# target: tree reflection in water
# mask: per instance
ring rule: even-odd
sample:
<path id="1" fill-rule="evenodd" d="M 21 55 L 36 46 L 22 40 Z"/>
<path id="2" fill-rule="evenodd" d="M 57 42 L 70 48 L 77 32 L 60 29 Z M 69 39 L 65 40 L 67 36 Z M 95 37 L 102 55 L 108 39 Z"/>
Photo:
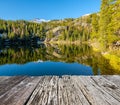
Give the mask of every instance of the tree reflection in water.
<path id="1" fill-rule="evenodd" d="M 107 75 L 120 74 L 120 70 L 118 70 L 115 68 L 113 68 L 113 65 L 110 65 L 109 60 L 105 59 L 100 53 L 97 53 L 92 50 L 92 48 L 87 45 L 67 45 L 49 44 L 39 44 L 41 45 L 25 46 L 8 46 L 0 47 L 0 65 L 8 64 L 12 64 L 16 63 L 19 64 L 24 64 L 28 62 L 41 60 L 42 61 L 48 61 L 48 60 L 56 62 L 60 62 L 73 63 L 75 62 L 86 65 L 87 66 L 91 66 L 94 74 L 95 75 L 101 74 L 102 75 Z"/>

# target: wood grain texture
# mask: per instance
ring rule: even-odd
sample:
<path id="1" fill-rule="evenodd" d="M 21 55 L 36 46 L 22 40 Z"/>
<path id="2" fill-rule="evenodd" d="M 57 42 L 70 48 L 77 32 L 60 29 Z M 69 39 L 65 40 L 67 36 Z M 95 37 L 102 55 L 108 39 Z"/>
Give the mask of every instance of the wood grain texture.
<path id="1" fill-rule="evenodd" d="M 25 76 L 11 77 L 0 77 L 0 105 L 120 105 L 120 76 L 115 75 L 113 76 L 64 76 L 60 77 L 56 76 L 47 76 L 29 77 Z"/>

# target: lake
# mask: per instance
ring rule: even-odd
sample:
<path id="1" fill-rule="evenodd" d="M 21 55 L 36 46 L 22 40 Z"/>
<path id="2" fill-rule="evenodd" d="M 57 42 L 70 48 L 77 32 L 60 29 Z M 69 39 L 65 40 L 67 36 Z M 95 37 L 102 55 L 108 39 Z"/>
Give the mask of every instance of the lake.
<path id="1" fill-rule="evenodd" d="M 0 47 L 0 76 L 14 76 L 23 75 L 34 76 L 53 75 L 61 76 L 64 75 L 109 75 L 120 74 L 120 72 L 109 63 L 109 60 L 106 59 L 99 53 L 94 52 L 90 46 L 86 45 L 62 45 L 52 44 L 54 45 L 48 44 L 39 44 L 41 45 L 27 46 L 4 46 Z"/>

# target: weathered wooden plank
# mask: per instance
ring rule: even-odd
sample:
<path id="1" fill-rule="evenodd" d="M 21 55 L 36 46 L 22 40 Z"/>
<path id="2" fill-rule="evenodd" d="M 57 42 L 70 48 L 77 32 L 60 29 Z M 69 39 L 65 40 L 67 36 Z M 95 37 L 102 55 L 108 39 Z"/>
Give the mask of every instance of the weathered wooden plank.
<path id="1" fill-rule="evenodd" d="M 25 76 L 21 76 L 23 77 L 19 76 L 17 77 L 4 77 L 6 78 L 1 80 L 3 81 L 0 81 L 0 99 L 2 94 L 3 95 L 6 91 L 7 92 L 8 91 L 16 85 L 20 83 L 20 82 L 26 78 Z M 3 76 L 2 78 L 4 78 Z"/>
<path id="2" fill-rule="evenodd" d="M 79 87 L 83 93 L 89 101 L 90 104 L 95 105 L 116 105 L 120 104 L 120 102 L 111 96 L 110 94 L 106 93 L 106 91 L 105 91 L 100 87 L 93 82 L 90 77 L 79 77 L 79 80 L 78 77 L 74 77 L 74 80 L 78 83 Z"/>
<path id="3" fill-rule="evenodd" d="M 42 93 L 40 89 L 40 92 L 41 96 L 39 101 L 37 102 L 39 103 L 34 103 L 34 105 L 51 105 L 50 101 L 52 100 L 49 99 L 51 96 L 50 97 L 52 89 L 51 87 L 52 85 L 52 81 L 54 81 L 54 77 L 53 76 L 50 80 L 49 82 L 48 80 L 48 84 L 46 81 L 42 88 Z M 46 85 L 46 83 L 47 83 L 47 84 Z M 52 101 L 53 103 L 53 100 Z"/>
<path id="4" fill-rule="evenodd" d="M 5 80 L 11 77 L 7 76 L 0 76 L 0 83 Z"/>
<path id="5" fill-rule="evenodd" d="M 114 75 L 110 76 L 102 76 L 105 78 L 114 83 L 119 87 L 120 87 L 120 76 L 118 75 Z"/>
<path id="6" fill-rule="evenodd" d="M 56 76 L 52 78 L 50 82 L 50 89 L 48 94 L 49 96 L 48 95 L 48 100 L 47 105 L 58 105 L 58 95 L 57 94 L 58 90 L 57 92 L 58 80 L 58 76 L 57 78 Z"/>
<path id="7" fill-rule="evenodd" d="M 67 96 L 66 87 L 65 89 L 66 86 L 63 80 L 63 76 L 62 78 L 59 78 L 58 85 L 58 105 L 68 105 L 68 100 Z"/>
<path id="8" fill-rule="evenodd" d="M 30 95 L 33 91 L 39 80 L 39 77 L 28 77 L 26 78 L 18 84 L 13 87 L 8 91 L 3 94 L 0 99 L 1 104 L 4 105 L 23 105 L 26 101 Z"/>
<path id="9" fill-rule="evenodd" d="M 48 92 L 49 88 L 49 85 L 51 84 L 49 84 L 52 78 L 53 77 L 48 76 L 50 77 L 45 77 L 43 81 L 42 83 L 42 81 L 40 82 L 35 90 L 32 95 L 27 104 L 28 105 L 47 105 L 48 96 L 49 90 Z"/>
<path id="10" fill-rule="evenodd" d="M 39 81 L 41 79 L 41 77 L 31 77 L 34 78 L 34 79 L 31 80 L 29 83 L 26 85 L 26 87 L 24 88 L 26 90 L 21 97 L 16 103 L 15 105 L 24 105 L 26 102 L 30 97 L 34 91 L 34 90 L 39 82 Z M 25 88 L 26 88 L 26 89 Z"/>
<path id="11" fill-rule="evenodd" d="M 66 100 L 62 99 L 64 100 L 63 104 L 64 102 L 64 105 L 85 105 L 83 104 L 87 105 L 91 105 L 89 103 L 81 91 L 78 87 L 76 83 L 76 81 L 75 83 L 71 76 L 66 76 L 62 78 L 63 82 L 63 83 L 59 85 L 64 85 L 61 87 L 63 87 L 62 91 L 60 91 L 61 94 L 62 92 L 64 97 L 61 98 L 67 97 L 66 98 Z M 65 95 L 63 91 L 64 90 L 66 94 Z M 63 105 L 61 102 L 59 105 Z"/>
<path id="12" fill-rule="evenodd" d="M 33 105 L 31 104 L 36 102 L 37 104 L 37 94 L 38 94 L 40 89 L 41 89 L 44 82 L 45 77 L 42 77 L 36 87 L 32 94 L 26 102 L 27 105 Z M 46 76 L 46 78 L 47 78 L 47 77 Z M 39 99 L 38 98 L 38 100 L 39 100 Z"/>
<path id="13" fill-rule="evenodd" d="M 108 80 L 101 76 L 99 77 L 91 77 L 91 78 L 95 83 L 97 85 L 103 90 L 107 93 L 111 95 L 111 96 L 120 102 L 120 88 L 118 88 L 118 86 L 112 82 Z"/>

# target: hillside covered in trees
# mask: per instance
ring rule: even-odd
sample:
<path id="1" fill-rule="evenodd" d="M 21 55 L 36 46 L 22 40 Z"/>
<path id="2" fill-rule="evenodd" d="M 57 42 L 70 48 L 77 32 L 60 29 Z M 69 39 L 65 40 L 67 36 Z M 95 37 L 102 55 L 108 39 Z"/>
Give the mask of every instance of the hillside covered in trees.
<path id="1" fill-rule="evenodd" d="M 102 0 L 101 9 L 99 13 L 96 13 L 88 15 L 83 16 L 79 18 L 75 19 L 70 18 L 62 20 L 53 20 L 48 22 L 36 23 L 29 21 L 20 20 L 16 21 L 12 21 L 0 20 L 0 41 L 2 45 L 6 40 L 9 40 L 10 42 L 23 43 L 27 42 L 31 42 L 31 40 L 38 40 L 38 39 L 46 42 L 57 41 L 65 41 L 65 42 L 69 41 L 73 42 L 75 41 L 82 42 L 91 41 L 98 42 L 103 46 L 108 47 L 106 46 L 116 45 L 120 46 L 120 4 L 120 0 Z"/>

